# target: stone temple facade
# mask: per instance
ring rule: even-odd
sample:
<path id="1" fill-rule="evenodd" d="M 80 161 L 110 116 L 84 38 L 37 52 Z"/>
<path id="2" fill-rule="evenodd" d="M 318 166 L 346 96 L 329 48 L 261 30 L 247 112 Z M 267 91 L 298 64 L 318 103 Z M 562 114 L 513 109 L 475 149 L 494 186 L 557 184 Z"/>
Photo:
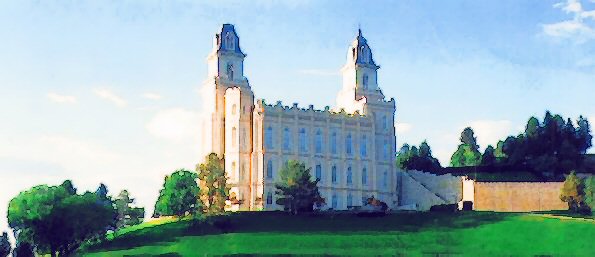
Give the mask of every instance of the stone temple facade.
<path id="1" fill-rule="evenodd" d="M 203 153 L 213 152 L 224 158 L 228 181 L 232 185 L 231 194 L 232 210 L 273 210 L 283 208 L 275 204 L 275 181 L 279 179 L 279 171 L 287 160 L 299 160 L 311 168 L 312 176 L 320 179 L 319 188 L 328 208 L 339 210 L 362 205 L 362 200 L 372 196 L 385 202 L 391 207 L 397 207 L 397 172 L 395 162 L 396 139 L 394 125 L 395 99 L 386 100 L 377 82 L 377 71 L 380 67 L 375 64 L 371 50 L 360 30 L 347 50 L 347 61 L 342 70 L 343 84 L 337 96 L 336 105 L 332 108 L 327 107 L 322 110 L 314 109 L 312 105 L 304 109 L 297 105 L 285 106 L 278 102 L 271 104 L 262 100 L 255 100 L 251 86 L 243 72 L 243 61 L 246 56 L 241 49 L 238 35 L 233 25 L 225 23 L 214 37 L 212 51 L 208 57 L 208 75 L 201 89 L 205 106 L 202 126 L 201 144 Z"/>

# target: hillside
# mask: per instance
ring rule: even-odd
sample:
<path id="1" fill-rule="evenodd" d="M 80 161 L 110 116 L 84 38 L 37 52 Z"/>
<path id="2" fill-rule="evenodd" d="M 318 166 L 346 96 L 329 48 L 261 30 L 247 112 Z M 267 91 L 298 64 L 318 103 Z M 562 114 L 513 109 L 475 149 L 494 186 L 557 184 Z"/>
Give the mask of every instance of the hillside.
<path id="1" fill-rule="evenodd" d="M 418 255 L 443 253 L 482 256 L 513 255 L 562 255 L 595 256 L 595 248 L 589 245 L 595 240 L 595 224 L 593 220 L 573 219 L 562 219 L 533 214 L 516 214 L 477 212 L 446 214 L 426 213 L 402 213 L 376 218 L 362 218 L 346 214 L 319 216 L 291 216 L 274 212 L 247 212 L 231 214 L 227 217 L 219 217 L 199 222 L 187 220 L 131 228 L 115 236 L 111 241 L 91 247 L 81 255 L 88 256 L 203 256 L 242 254 L 254 254 L 271 255 L 288 253 L 299 254 L 367 255 L 393 255 L 397 254 Z"/>

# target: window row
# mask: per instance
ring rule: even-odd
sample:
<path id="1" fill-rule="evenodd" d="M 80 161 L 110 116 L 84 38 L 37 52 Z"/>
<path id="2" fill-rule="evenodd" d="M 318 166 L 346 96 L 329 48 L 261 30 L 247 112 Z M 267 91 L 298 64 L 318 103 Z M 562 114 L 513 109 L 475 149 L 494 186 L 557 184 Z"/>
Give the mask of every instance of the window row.
<path id="1" fill-rule="evenodd" d="M 308 133 L 306 128 L 300 128 L 298 132 L 298 148 L 300 152 L 308 152 Z M 282 149 L 288 151 L 292 150 L 292 139 L 291 128 L 285 127 L 282 132 Z M 319 128 L 314 135 L 314 152 L 318 154 L 323 153 L 323 133 Z M 265 130 L 265 147 L 268 149 L 274 149 L 275 144 L 274 139 L 274 132 L 272 127 L 268 126 Z M 335 154 L 339 153 L 337 148 L 339 137 L 337 132 L 332 132 L 328 141 L 330 148 L 330 153 Z M 349 132 L 344 139 L 345 153 L 349 155 L 353 154 L 354 137 Z M 362 135 L 360 139 L 360 147 L 359 151 L 361 156 L 368 156 L 368 140 L 367 135 Z"/>

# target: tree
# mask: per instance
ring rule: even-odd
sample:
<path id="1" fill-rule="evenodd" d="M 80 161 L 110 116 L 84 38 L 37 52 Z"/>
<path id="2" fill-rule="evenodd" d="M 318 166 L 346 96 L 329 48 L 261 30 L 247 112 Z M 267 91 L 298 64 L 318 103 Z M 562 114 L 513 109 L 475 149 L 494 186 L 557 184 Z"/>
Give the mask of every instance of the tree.
<path id="1" fill-rule="evenodd" d="M 460 139 L 461 143 L 458 147 L 456 152 L 452 155 L 451 160 L 451 167 L 478 166 L 481 162 L 481 154 L 479 151 L 479 147 L 476 142 L 476 138 L 473 131 L 469 126 L 462 131 Z"/>
<path id="2" fill-rule="evenodd" d="M 431 172 L 438 173 L 442 168 L 438 160 L 432 156 L 432 152 L 430 146 L 425 140 L 420 144 L 419 149 L 415 146 L 410 148 L 408 144 L 404 144 L 403 146 L 397 155 L 397 165 L 400 169 L 407 170 L 418 170 Z"/>
<path id="3" fill-rule="evenodd" d="M 201 198 L 208 213 L 221 213 L 225 211 L 226 200 L 229 198 L 229 192 L 230 188 L 227 184 L 227 179 L 224 167 L 224 160 L 217 157 L 216 153 L 212 153 L 205 157 L 205 162 L 201 164 L 197 165 L 198 178 L 200 179 L 201 185 Z M 229 199 L 233 201 L 237 201 L 237 199 Z"/>
<path id="4" fill-rule="evenodd" d="M 495 164 L 496 163 L 495 150 L 492 145 L 488 145 L 484 151 L 484 152 L 483 156 L 482 154 L 481 165 L 486 166 L 490 166 Z"/>
<path id="5" fill-rule="evenodd" d="M 122 190 L 114 200 L 113 203 L 115 208 L 117 212 L 116 224 L 116 228 L 122 228 L 128 226 L 139 224 L 143 221 L 144 216 L 145 212 L 144 208 L 140 207 L 132 207 L 131 204 L 133 204 L 135 200 L 131 198 L 127 190 Z"/>
<path id="6" fill-rule="evenodd" d="M 70 255 L 85 241 L 103 235 L 112 223 L 115 212 L 112 206 L 103 204 L 96 194 L 88 192 L 81 195 L 75 194 L 71 183 L 64 183 L 59 186 L 52 186 L 42 185 L 34 187 L 27 191 L 22 192 L 10 201 L 8 212 L 8 222 L 18 236 L 18 241 L 23 244 L 35 245 L 37 250 L 41 253 L 48 253 L 53 256 L 60 255 Z M 22 255 L 15 250 L 20 257 Z"/>
<path id="7" fill-rule="evenodd" d="M 11 247 L 12 248 L 9 241 L 8 240 L 8 236 L 7 232 L 3 232 L 1 236 L 0 237 L 0 257 L 5 257 L 9 255 L 11 251 Z"/>
<path id="8" fill-rule="evenodd" d="M 588 206 L 592 213 L 595 213 L 595 177 L 591 176 L 584 180 L 584 202 L 586 206 Z"/>
<path id="9" fill-rule="evenodd" d="M 33 248 L 31 244 L 25 241 L 17 241 L 17 243 L 15 248 L 13 251 L 13 257 L 35 257 L 35 255 L 33 251 Z"/>
<path id="10" fill-rule="evenodd" d="M 199 188 L 196 181 L 197 179 L 197 174 L 188 170 L 180 169 L 165 177 L 163 187 L 160 191 L 159 196 L 155 205 L 155 212 L 153 216 L 163 216 L 161 215 L 172 216 L 170 215 L 181 217 L 190 214 L 196 213 L 200 207 L 198 199 L 199 195 Z"/>
<path id="11" fill-rule="evenodd" d="M 569 210 L 577 212 L 579 211 L 583 204 L 584 196 L 584 185 L 581 180 L 581 179 L 577 177 L 573 170 L 566 178 L 562 187 L 560 197 L 561 200 L 568 203 Z"/>
<path id="12" fill-rule="evenodd" d="M 305 164 L 294 160 L 289 160 L 280 171 L 280 180 L 275 185 L 276 189 L 275 193 L 278 197 L 276 203 L 280 205 L 283 205 L 285 210 L 293 214 L 298 214 L 298 212 L 303 212 L 312 211 L 314 204 L 323 201 L 317 186 L 319 179 L 311 180 L 310 169 L 305 169 Z"/>

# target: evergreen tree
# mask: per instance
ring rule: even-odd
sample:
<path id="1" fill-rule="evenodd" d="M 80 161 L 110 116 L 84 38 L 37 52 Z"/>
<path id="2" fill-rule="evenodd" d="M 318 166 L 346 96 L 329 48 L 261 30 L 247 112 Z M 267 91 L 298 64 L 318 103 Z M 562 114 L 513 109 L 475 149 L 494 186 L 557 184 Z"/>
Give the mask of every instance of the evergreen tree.
<path id="1" fill-rule="evenodd" d="M 430 146 L 425 140 L 420 144 L 419 149 L 415 146 L 410 148 L 408 144 L 404 144 L 403 146 L 397 155 L 397 165 L 400 169 L 407 170 L 417 170 L 438 173 L 442 170 L 442 168 L 438 160 L 432 156 L 432 152 Z"/>
<path id="2" fill-rule="evenodd" d="M 7 232 L 3 232 L 1 236 L 0 237 L 0 257 L 5 257 L 9 255 L 11 251 L 11 247 L 12 248 L 9 241 L 8 240 L 8 236 Z"/>
<path id="3" fill-rule="evenodd" d="M 275 184 L 276 190 L 275 194 L 279 196 L 275 202 L 280 205 L 283 205 L 285 210 L 293 214 L 297 214 L 300 212 L 305 212 L 312 211 L 314 204 L 319 203 L 324 201 L 320 195 L 317 184 L 320 179 L 312 180 L 310 173 L 310 169 L 305 169 L 305 164 L 294 160 L 289 160 L 280 171 L 280 180 Z"/>
<path id="4" fill-rule="evenodd" d="M 495 150 L 494 149 L 491 145 L 488 145 L 484 151 L 484 153 L 482 156 L 481 165 L 486 166 L 491 166 L 495 164 L 496 164 Z"/>
<path id="5" fill-rule="evenodd" d="M 226 201 L 229 197 L 229 192 L 230 188 L 227 184 L 227 177 L 224 168 L 224 160 L 217 157 L 216 153 L 212 153 L 205 157 L 205 163 L 197 165 L 198 178 L 200 179 L 201 185 L 201 198 L 206 209 L 204 210 L 210 213 L 221 213 L 225 211 Z M 232 201 L 238 203 L 238 199 L 229 199 Z"/>
<path id="6" fill-rule="evenodd" d="M 584 180 L 584 202 L 586 206 L 590 209 L 592 213 L 595 213 L 595 178 L 594 176 L 590 176 Z"/>
<path id="7" fill-rule="evenodd" d="M 144 208 L 140 207 L 134 207 L 130 206 L 136 201 L 132 198 L 127 190 L 122 190 L 114 200 L 114 205 L 116 209 L 117 213 L 116 224 L 116 228 L 120 228 L 124 227 L 138 224 L 142 223 L 144 216 L 145 212 Z"/>

